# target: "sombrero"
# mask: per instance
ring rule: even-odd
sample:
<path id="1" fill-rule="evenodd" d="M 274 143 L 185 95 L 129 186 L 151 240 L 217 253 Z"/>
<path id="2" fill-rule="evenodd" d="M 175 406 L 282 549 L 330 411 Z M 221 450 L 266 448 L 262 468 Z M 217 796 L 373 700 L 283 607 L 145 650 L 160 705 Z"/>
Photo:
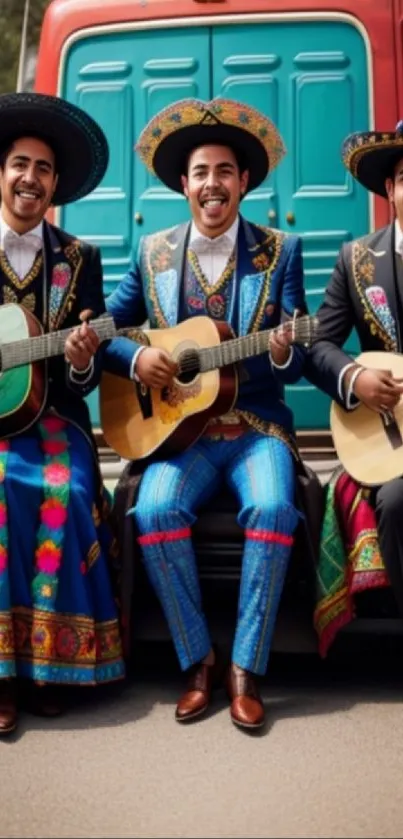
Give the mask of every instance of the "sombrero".
<path id="1" fill-rule="evenodd" d="M 37 93 L 23 92 L 0 95 L 0 154 L 4 153 L 13 141 L 23 136 L 34 136 L 46 142 L 54 150 L 58 174 L 58 183 L 52 201 L 56 205 L 62 205 L 80 199 L 92 191 L 102 179 L 107 167 L 109 156 L 108 143 L 100 126 L 82 109 L 61 98 Z"/>
<path id="2" fill-rule="evenodd" d="M 152 118 L 143 130 L 136 145 L 136 150 L 149 171 L 160 179 L 166 186 L 177 192 L 182 192 L 181 176 L 184 172 L 188 155 L 196 147 L 210 143 L 230 146 L 241 159 L 249 171 L 248 192 L 261 184 L 267 174 L 275 168 L 286 152 L 282 138 L 271 120 L 251 106 L 232 100 L 218 98 L 209 102 L 193 99 L 184 99 L 169 106 Z"/>
<path id="3" fill-rule="evenodd" d="M 385 187 L 385 180 L 392 174 L 393 168 L 403 156 L 403 120 L 398 122 L 394 132 L 357 132 L 349 135 L 345 140 L 342 147 L 342 160 L 355 179 L 367 189 L 383 197 L 387 197 Z"/>

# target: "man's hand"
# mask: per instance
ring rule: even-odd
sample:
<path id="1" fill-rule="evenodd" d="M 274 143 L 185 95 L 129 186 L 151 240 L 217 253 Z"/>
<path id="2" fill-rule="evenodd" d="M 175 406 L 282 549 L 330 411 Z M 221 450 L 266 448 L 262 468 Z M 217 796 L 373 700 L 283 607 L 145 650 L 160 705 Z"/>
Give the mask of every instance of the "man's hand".
<path id="1" fill-rule="evenodd" d="M 403 380 L 393 378 L 391 371 L 384 370 L 368 369 L 363 368 L 355 380 L 353 388 L 354 395 L 369 408 L 380 413 L 387 411 L 392 411 L 398 403 L 403 392 Z M 348 370 L 346 375 L 353 375 Z"/>
<path id="2" fill-rule="evenodd" d="M 143 350 L 139 355 L 136 362 L 136 372 L 141 382 L 150 387 L 160 389 L 170 384 L 174 376 L 178 369 L 178 366 L 164 350 L 150 347 Z"/>
<path id="3" fill-rule="evenodd" d="M 284 366 L 288 360 L 290 353 L 290 348 L 292 341 L 292 329 L 290 328 L 290 324 L 284 324 L 272 331 L 269 336 L 269 351 L 273 362 L 278 366 Z"/>
<path id="4" fill-rule="evenodd" d="M 87 322 L 83 322 L 82 325 L 73 330 L 66 341 L 65 348 L 65 358 L 72 366 L 76 371 L 83 371 L 87 369 L 98 348 L 100 342 L 96 333 Z M 84 321 L 92 314 L 87 310 L 81 313 L 80 319 Z"/>

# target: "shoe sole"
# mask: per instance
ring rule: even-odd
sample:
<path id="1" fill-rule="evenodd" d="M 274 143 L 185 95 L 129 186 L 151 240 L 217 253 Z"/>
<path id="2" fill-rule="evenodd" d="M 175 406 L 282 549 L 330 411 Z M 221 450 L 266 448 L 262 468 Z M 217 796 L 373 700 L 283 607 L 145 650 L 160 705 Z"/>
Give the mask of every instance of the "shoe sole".
<path id="1" fill-rule="evenodd" d="M 260 721 L 262 722 L 254 723 L 246 723 L 235 719 L 231 716 L 231 720 L 232 722 L 236 727 L 250 730 L 253 729 L 258 729 L 262 728 L 265 724 L 265 720 Z"/>
<path id="2" fill-rule="evenodd" d="M 204 707 L 185 716 L 178 716 L 175 712 L 175 720 L 180 723 L 184 723 L 189 722 L 203 715 L 207 711 L 208 705 L 204 706 Z"/>
<path id="3" fill-rule="evenodd" d="M 17 722 L 15 722 L 15 723 L 7 727 L 0 728 L 0 738 L 6 736 L 7 736 L 15 731 L 17 727 Z"/>

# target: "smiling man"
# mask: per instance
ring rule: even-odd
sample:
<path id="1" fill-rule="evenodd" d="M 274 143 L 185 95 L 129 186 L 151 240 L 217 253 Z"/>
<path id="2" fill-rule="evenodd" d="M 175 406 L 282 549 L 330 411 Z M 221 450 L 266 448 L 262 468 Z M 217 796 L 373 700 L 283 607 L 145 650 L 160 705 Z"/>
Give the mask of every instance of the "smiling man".
<path id="1" fill-rule="evenodd" d="M 176 720 L 183 723 L 206 712 L 213 688 L 218 682 L 221 663 L 212 644 L 203 611 L 191 532 L 198 508 L 217 491 L 224 477 L 236 497 L 240 508 L 238 520 L 245 533 L 239 612 L 231 661 L 226 681 L 234 724 L 252 729 L 264 723 L 264 710 L 255 677 L 266 671 L 272 634 L 298 517 L 294 501 L 295 467 L 292 416 L 283 399 L 283 384 L 298 380 L 303 360 L 302 349 L 290 346 L 290 334 L 284 329 L 271 343 L 266 355 L 246 361 L 241 370 L 239 394 L 231 413 L 212 422 L 197 443 L 168 461 L 157 458 L 144 472 L 133 512 L 145 566 L 163 607 L 182 669 L 189 670 L 189 683 L 176 708 Z M 305 310 L 300 239 L 248 223 L 239 213 L 239 204 L 248 191 L 259 186 L 285 154 L 282 141 L 273 123 L 253 108 L 231 100 L 218 99 L 207 104 L 193 99 L 179 102 L 159 113 L 142 132 L 136 149 L 149 170 L 168 187 L 186 196 L 193 221 L 144 238 L 140 245 L 138 259 L 106 304 L 119 326 L 142 324 L 147 318 L 153 328 L 168 327 L 199 314 L 229 322 L 238 336 L 279 325 L 283 318 Z M 136 378 L 143 389 L 168 387 L 176 370 L 174 361 L 160 349 L 135 346 L 124 337 L 113 340 L 104 355 L 108 371 Z"/>
<path id="2" fill-rule="evenodd" d="M 0 95 L 0 316 L 5 330 L 8 316 L 3 304 L 18 304 L 30 319 L 34 315 L 46 333 L 71 327 L 63 356 L 51 358 L 42 372 L 46 382 L 46 395 L 42 405 L 35 391 L 38 369 L 32 375 L 31 405 L 37 400 L 37 412 L 18 434 L 16 426 L 8 439 L 1 430 L 0 457 L 0 736 L 8 734 L 17 727 L 18 690 L 28 699 L 33 710 L 51 716 L 62 710 L 57 686 L 68 684 L 92 685 L 124 677 L 117 611 L 108 574 L 108 559 L 111 539 L 105 519 L 102 488 L 85 396 L 98 385 L 101 365 L 97 334 L 85 321 L 90 312 L 99 316 L 105 311 L 99 250 L 47 222 L 44 217 L 51 203 L 59 206 L 79 199 L 91 192 L 103 178 L 108 162 L 108 145 L 102 130 L 84 111 L 59 98 L 30 93 Z M 9 399 L 15 386 L 21 393 L 14 370 L 9 379 Z"/>

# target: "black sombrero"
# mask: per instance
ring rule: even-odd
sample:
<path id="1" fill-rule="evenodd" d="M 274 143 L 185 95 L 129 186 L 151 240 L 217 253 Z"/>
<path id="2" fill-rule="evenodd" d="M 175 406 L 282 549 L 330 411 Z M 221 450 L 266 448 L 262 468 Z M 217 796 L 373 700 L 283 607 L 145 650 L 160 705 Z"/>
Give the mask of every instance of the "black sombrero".
<path id="1" fill-rule="evenodd" d="M 349 135 L 344 142 L 342 148 L 342 158 L 345 165 L 357 181 L 361 183 L 366 189 L 383 197 L 387 197 L 385 186 L 385 180 L 392 175 L 393 168 L 403 156 L 403 121 L 399 121 L 394 132 L 357 132 Z"/>
<path id="2" fill-rule="evenodd" d="M 51 203 L 61 205 L 80 199 L 89 193 L 98 185 L 105 173 L 108 163 L 109 153 L 107 140 L 100 126 L 82 109 L 61 98 L 42 94 L 21 92 L 0 95 L 0 154 L 7 150 L 13 141 L 23 136 L 34 136 L 48 143 L 55 153 L 58 173 L 58 183 Z"/>
<path id="3" fill-rule="evenodd" d="M 269 172 L 275 168 L 285 154 L 285 146 L 277 129 L 269 119 L 254 108 L 236 101 L 218 98 L 206 103 L 200 100 L 190 99 L 182 100 L 164 109 L 149 122 L 142 132 L 136 145 L 136 150 L 150 172 L 155 175 L 173 191 L 182 192 L 181 176 L 184 172 L 188 155 L 197 146 L 209 143 L 228 145 L 233 149 L 249 171 L 248 192 L 260 185 Z"/>

